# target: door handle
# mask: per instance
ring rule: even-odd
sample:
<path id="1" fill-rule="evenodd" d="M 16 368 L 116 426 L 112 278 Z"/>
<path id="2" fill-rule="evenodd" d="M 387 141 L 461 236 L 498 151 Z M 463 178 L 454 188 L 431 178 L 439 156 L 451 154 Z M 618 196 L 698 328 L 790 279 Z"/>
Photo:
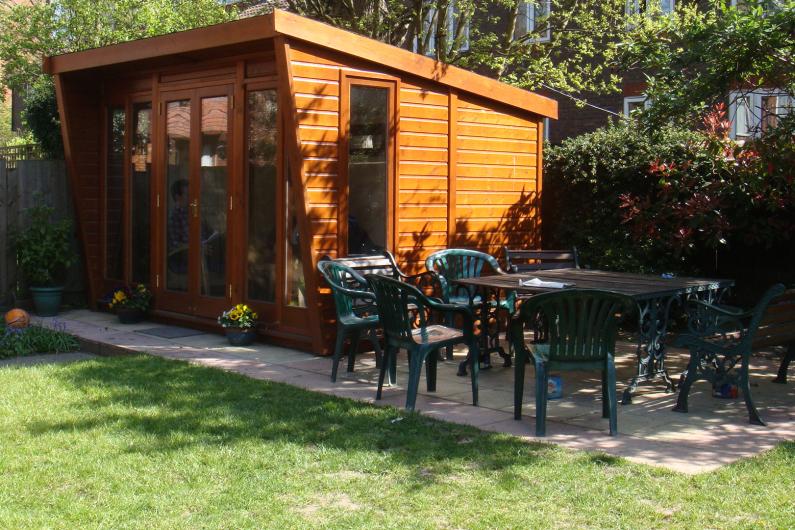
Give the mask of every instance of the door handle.
<path id="1" fill-rule="evenodd" d="M 195 199 L 190 203 L 190 205 L 192 212 L 194 218 L 198 218 L 198 201 L 199 200 Z"/>

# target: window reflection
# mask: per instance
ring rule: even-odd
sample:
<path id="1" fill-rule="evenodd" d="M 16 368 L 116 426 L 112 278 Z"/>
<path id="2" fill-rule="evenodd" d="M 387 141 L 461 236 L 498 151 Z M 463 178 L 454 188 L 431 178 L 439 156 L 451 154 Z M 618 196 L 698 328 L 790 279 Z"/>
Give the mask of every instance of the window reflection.
<path id="1" fill-rule="evenodd" d="M 275 302 L 276 282 L 276 194 L 277 178 L 276 151 L 278 144 L 277 111 L 277 99 L 276 90 L 270 89 L 249 92 L 247 99 L 248 126 L 247 131 L 248 148 L 247 155 L 248 187 L 248 233 L 247 256 L 247 286 L 249 299 L 270 302 Z"/>
<path id="2" fill-rule="evenodd" d="M 286 222 L 286 296 L 287 306 L 306 307 L 305 290 L 305 282 L 301 249 L 300 233 L 298 224 L 297 195 L 290 183 L 289 164 L 285 163 L 286 201 L 287 205 L 286 212 L 287 217 Z"/>
<path id="3" fill-rule="evenodd" d="M 201 250 L 201 293 L 206 296 L 221 297 L 226 296 L 226 251 L 227 217 L 227 183 L 228 179 L 227 160 L 228 96 L 205 98 L 201 99 L 201 179 L 200 190 Z"/>
<path id="4" fill-rule="evenodd" d="M 350 125 L 348 183 L 349 216 L 348 221 L 348 254 L 370 254 L 381 251 L 387 247 L 387 218 L 388 124 L 388 101 L 389 89 L 380 87 L 352 86 L 350 96 Z"/>
<path id="5" fill-rule="evenodd" d="M 107 156 L 105 190 L 106 212 L 106 239 L 105 270 L 107 279 L 124 280 L 123 260 L 124 241 L 123 234 L 124 178 L 124 156 L 126 117 L 124 108 L 109 108 L 107 138 Z"/>
<path id="6" fill-rule="evenodd" d="M 151 133 L 151 102 L 133 104 L 133 110 L 131 164 L 131 189 L 132 281 L 138 283 L 148 283 L 150 279 L 150 183 L 152 156 Z"/>
<path id="7" fill-rule="evenodd" d="M 166 251 L 167 261 L 166 288 L 175 291 L 187 291 L 189 228 L 189 203 L 190 199 L 189 170 L 190 138 L 190 100 L 168 102 L 166 119 L 167 139 L 167 226 Z"/>

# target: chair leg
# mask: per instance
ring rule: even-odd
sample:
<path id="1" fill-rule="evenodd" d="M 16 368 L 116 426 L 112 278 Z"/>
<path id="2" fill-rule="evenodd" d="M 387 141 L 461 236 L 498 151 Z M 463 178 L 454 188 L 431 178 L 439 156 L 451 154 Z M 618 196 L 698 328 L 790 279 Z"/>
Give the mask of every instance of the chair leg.
<path id="1" fill-rule="evenodd" d="M 617 425 L 617 406 L 616 375 L 616 371 L 613 358 L 609 357 L 606 371 L 607 381 L 608 406 L 609 424 L 609 432 L 612 437 L 618 434 Z"/>
<path id="2" fill-rule="evenodd" d="M 389 361 L 396 350 L 397 349 L 386 344 L 385 349 L 385 358 L 381 364 L 379 372 L 378 387 L 377 389 L 376 400 L 380 400 L 382 396 L 383 385 L 388 368 L 389 364 Z"/>
<path id="3" fill-rule="evenodd" d="M 338 369 L 338 366 L 342 352 L 346 335 L 342 329 L 343 328 L 338 328 L 337 333 L 335 344 L 335 348 L 332 361 L 333 362 L 332 367 L 331 382 L 336 382 Z"/>
<path id="4" fill-rule="evenodd" d="M 409 369 L 409 379 L 407 388 L 406 403 L 406 410 L 413 411 L 415 407 L 422 367 L 424 359 L 427 355 L 426 352 L 420 351 L 413 352 L 410 356 Z"/>
<path id="5" fill-rule="evenodd" d="M 766 427 L 766 423 L 762 419 L 754 403 L 751 393 L 750 386 L 749 363 L 749 353 L 743 356 L 739 381 L 740 390 L 742 391 L 749 416 L 749 423 Z"/>
<path id="6" fill-rule="evenodd" d="M 787 384 L 787 374 L 790 363 L 795 360 L 795 342 L 788 345 L 788 349 L 783 358 L 776 377 L 773 381 L 774 383 L 783 384 Z"/>
<path id="7" fill-rule="evenodd" d="M 397 357 L 399 352 L 399 348 L 395 347 L 393 352 L 388 357 L 389 384 L 393 385 L 397 383 L 397 375 L 396 377 L 397 369 Z"/>
<path id="8" fill-rule="evenodd" d="M 448 313 L 445 317 L 445 325 L 449 327 L 454 327 L 454 316 Z M 446 347 L 446 360 L 453 360 L 454 356 L 453 351 L 453 346 L 451 345 Z"/>
<path id="9" fill-rule="evenodd" d="M 517 421 L 521 419 L 524 386 L 524 382 L 526 366 L 526 354 L 524 350 L 520 348 L 516 353 L 515 363 L 514 367 L 515 373 L 514 398 L 514 417 Z"/>
<path id="10" fill-rule="evenodd" d="M 384 357 L 377 334 L 376 330 L 373 329 L 368 332 L 368 337 L 373 347 L 375 353 L 376 367 L 380 369 L 384 361 Z"/>
<path id="11" fill-rule="evenodd" d="M 547 402 L 548 376 L 546 372 L 546 366 L 542 363 L 536 362 L 535 366 L 536 370 L 536 436 L 541 437 L 545 437 L 545 429 Z"/>
<path id="12" fill-rule="evenodd" d="M 479 348 L 477 344 L 475 344 L 469 347 L 468 355 L 471 360 L 470 368 L 470 372 L 473 406 L 478 406 L 479 402 Z"/>
<path id="13" fill-rule="evenodd" d="M 428 392 L 436 392 L 437 363 L 439 355 L 439 350 L 437 349 L 431 351 L 425 362 L 426 370 L 426 383 Z"/>
<path id="14" fill-rule="evenodd" d="M 677 399 L 677 403 L 672 410 L 676 412 L 687 413 L 688 411 L 688 398 L 690 389 L 692 385 L 697 379 L 699 363 L 700 363 L 700 352 L 691 350 L 690 358 L 684 380 L 681 382 L 679 394 Z"/>
<path id="15" fill-rule="evenodd" d="M 355 359 L 358 351 L 361 337 L 361 332 L 357 330 L 353 334 L 351 338 L 350 348 L 348 355 L 347 372 L 354 372 L 355 363 Z"/>
<path id="16" fill-rule="evenodd" d="M 608 383 L 608 379 L 607 366 L 602 372 L 602 418 L 609 418 L 610 416 L 609 400 Z"/>

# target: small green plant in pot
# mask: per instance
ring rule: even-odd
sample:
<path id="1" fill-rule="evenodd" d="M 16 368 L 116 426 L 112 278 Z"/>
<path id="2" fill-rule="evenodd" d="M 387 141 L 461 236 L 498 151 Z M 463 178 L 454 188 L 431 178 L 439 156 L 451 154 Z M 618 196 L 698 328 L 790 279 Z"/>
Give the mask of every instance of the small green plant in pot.
<path id="1" fill-rule="evenodd" d="M 18 267 L 22 272 L 31 292 L 36 311 L 39 316 L 57 316 L 61 301 L 63 290 L 63 282 L 67 268 L 74 263 L 76 256 L 71 246 L 72 224 L 70 220 L 55 221 L 53 218 L 54 208 L 40 204 L 28 209 L 29 222 L 26 227 L 16 233 L 14 239 Z"/>

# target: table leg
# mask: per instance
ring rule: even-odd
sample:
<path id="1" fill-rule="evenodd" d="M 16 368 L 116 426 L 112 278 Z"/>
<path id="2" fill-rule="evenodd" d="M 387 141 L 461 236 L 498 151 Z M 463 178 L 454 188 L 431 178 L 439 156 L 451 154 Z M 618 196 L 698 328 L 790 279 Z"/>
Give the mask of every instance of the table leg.
<path id="1" fill-rule="evenodd" d="M 666 391 L 671 393 L 674 389 L 674 385 L 665 367 L 665 338 L 672 304 L 679 299 L 679 295 L 667 297 L 638 301 L 639 317 L 639 340 L 636 352 L 637 360 L 637 369 L 636 373 L 623 393 L 622 404 L 626 405 L 632 403 L 632 394 L 641 382 L 661 379 L 665 384 Z"/>
<path id="2" fill-rule="evenodd" d="M 491 368 L 491 362 L 490 355 L 494 352 L 498 353 L 503 359 L 505 367 L 510 367 L 512 363 L 511 357 L 500 344 L 499 339 L 499 304 L 501 289 L 497 288 L 490 288 L 485 286 L 480 289 L 481 300 L 480 309 L 480 347 L 481 351 L 480 368 L 482 370 Z M 458 368 L 457 375 L 462 376 L 467 375 L 467 364 L 469 360 L 469 355 L 467 359 L 461 362 Z M 489 326 L 493 316 L 494 318 L 494 326 Z M 491 304 L 492 297 L 496 300 L 496 304 Z"/>

